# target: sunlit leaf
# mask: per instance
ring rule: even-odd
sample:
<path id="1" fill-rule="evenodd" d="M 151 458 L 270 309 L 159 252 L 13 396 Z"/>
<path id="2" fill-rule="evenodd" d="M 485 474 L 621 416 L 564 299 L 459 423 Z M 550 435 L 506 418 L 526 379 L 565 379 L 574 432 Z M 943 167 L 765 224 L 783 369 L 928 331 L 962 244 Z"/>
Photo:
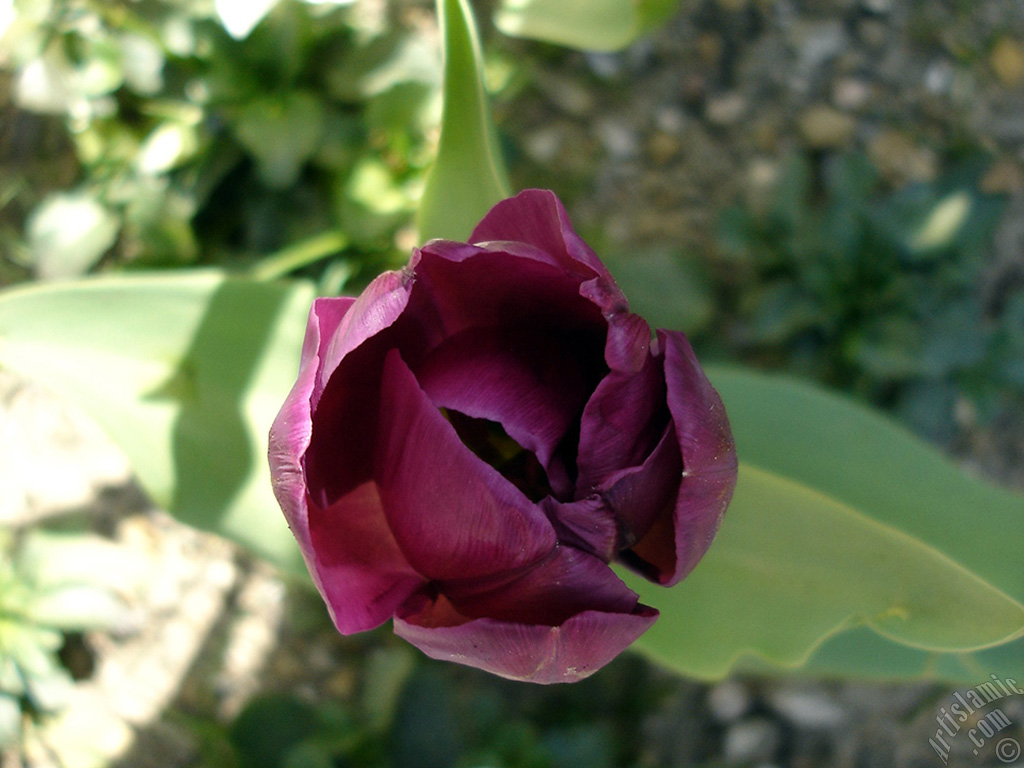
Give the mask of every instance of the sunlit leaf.
<path id="1" fill-rule="evenodd" d="M 186 523 L 226 535 L 276 563 L 303 572 L 297 549 L 272 495 L 266 459 L 266 436 L 271 422 L 294 378 L 312 290 L 305 284 L 284 285 L 228 279 L 214 272 L 136 277 L 114 277 L 60 285 L 13 290 L 0 297 L 0 364 L 38 381 L 71 400 L 92 416 L 127 454 L 142 485 L 156 501 Z"/>
<path id="2" fill-rule="evenodd" d="M 93 196 L 86 193 L 60 193 L 50 197 L 34 211 L 28 222 L 27 233 L 36 272 L 44 280 L 79 276 L 92 267 L 115 242 L 120 224 L 118 218 Z"/>
<path id="3" fill-rule="evenodd" d="M 585 50 L 608 51 L 621 49 L 667 18 L 675 8 L 677 0 L 503 0 L 495 16 L 495 23 L 502 32 L 509 35 L 535 39 Z"/>
<path id="4" fill-rule="evenodd" d="M 918 228 L 914 230 L 908 242 L 913 251 L 925 251 L 947 246 L 958 234 L 970 216 L 973 202 L 971 194 L 963 190 L 959 190 L 939 200 Z"/>
<path id="5" fill-rule="evenodd" d="M 245 39 L 259 23 L 277 4 L 280 0 L 215 0 L 214 6 L 218 16 L 226 31 L 235 39 Z"/>
<path id="6" fill-rule="evenodd" d="M 421 241 L 437 237 L 465 241 L 475 225 L 494 204 L 509 195 L 507 178 L 490 115 L 483 83 L 483 64 L 474 20 L 467 0 L 436 0 L 444 38 L 444 102 L 437 158 L 428 176 L 418 215 L 418 226 Z"/>

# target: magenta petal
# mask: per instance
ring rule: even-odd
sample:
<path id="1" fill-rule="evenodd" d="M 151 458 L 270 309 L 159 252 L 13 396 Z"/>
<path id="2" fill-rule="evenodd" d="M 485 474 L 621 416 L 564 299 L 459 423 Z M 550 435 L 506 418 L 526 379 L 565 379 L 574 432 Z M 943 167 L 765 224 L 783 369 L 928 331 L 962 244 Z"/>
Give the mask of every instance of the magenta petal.
<path id="1" fill-rule="evenodd" d="M 338 629 L 345 634 L 371 629 L 383 623 L 416 591 L 424 585 L 424 579 L 408 564 L 389 529 L 375 485 L 368 481 L 344 496 L 330 507 L 322 510 L 315 507 L 310 508 L 310 537 L 315 553 L 315 565 L 318 585 Z"/>
<path id="2" fill-rule="evenodd" d="M 544 515 L 519 490 L 462 444 L 452 426 L 447 422 L 420 387 L 396 349 L 390 352 L 385 361 L 382 380 L 381 409 L 373 469 L 391 530 L 411 566 L 430 579 L 472 578 L 528 566 L 546 556 L 556 544 L 554 530 Z"/>
<path id="3" fill-rule="evenodd" d="M 604 344 L 605 322 L 598 307 L 580 295 L 580 277 L 547 260 L 496 250 L 488 250 L 445 241 L 431 241 L 422 248 L 414 270 L 415 290 L 411 310 L 417 321 L 441 328 L 446 337 L 472 327 L 519 328 L 547 331 L 560 328 L 564 335 L 586 334 L 594 337 L 585 348 L 586 360 L 592 357 L 591 345 Z"/>
<path id="4" fill-rule="evenodd" d="M 549 190 L 529 189 L 496 204 L 476 227 L 470 237 L 470 242 L 478 244 L 490 241 L 512 241 L 531 245 L 553 256 L 563 269 L 587 278 L 599 276 L 614 285 L 607 270 L 590 248 L 573 230 L 563 205 L 556 195 Z"/>
<path id="5" fill-rule="evenodd" d="M 620 530 L 620 546 L 626 550 L 620 553 L 620 559 L 648 578 L 661 582 L 674 577 L 677 564 L 673 526 L 683 465 L 674 427 L 671 423 L 666 427 L 661 440 L 642 465 L 623 470 L 607 479 L 600 496 L 619 522 Z M 646 539 L 653 529 L 652 542 Z"/>
<path id="6" fill-rule="evenodd" d="M 509 679 L 543 684 L 573 682 L 587 677 L 608 663 L 629 646 L 653 624 L 659 614 L 656 610 L 639 605 L 633 613 L 608 613 L 597 611 L 585 611 L 570 618 L 559 626 L 528 625 L 483 618 L 452 626 L 431 626 L 429 608 L 422 613 L 399 613 L 394 620 L 394 632 L 422 650 L 428 657 L 472 666 Z"/>
<path id="7" fill-rule="evenodd" d="M 629 613 L 636 607 L 638 598 L 612 570 L 607 564 L 596 557 L 570 546 L 559 545 L 543 560 L 517 574 L 491 579 L 477 579 L 440 582 L 439 588 L 460 614 L 472 618 L 487 617 L 509 622 L 554 626 L 583 611 L 592 610 L 616 613 Z"/>
<path id="8" fill-rule="evenodd" d="M 595 495 L 578 501 L 562 503 L 549 496 L 542 500 L 541 505 L 550 519 L 561 542 L 593 554 L 605 562 L 611 562 L 618 548 L 619 530 L 618 522 L 612 512 L 601 498 Z"/>
<path id="9" fill-rule="evenodd" d="M 297 540 L 305 560 L 315 580 L 314 556 L 309 536 L 308 513 L 306 502 L 306 484 L 302 461 L 310 442 L 312 429 L 311 412 L 311 400 L 320 364 L 319 351 L 322 338 L 332 335 L 356 300 L 350 298 L 318 299 L 311 308 L 302 350 L 298 378 L 271 427 L 268 442 L 268 457 L 270 465 L 273 491 Z"/>
<path id="10" fill-rule="evenodd" d="M 458 411 L 468 416 L 498 422 L 519 445 L 533 452 L 543 466 L 547 467 L 556 448 L 576 419 L 586 400 L 588 383 L 577 366 L 565 366 L 565 347 L 555 334 L 523 339 L 520 334 L 491 328 L 477 328 L 456 334 L 434 350 L 417 370 L 416 376 L 422 388 L 436 406 Z"/>
<path id="11" fill-rule="evenodd" d="M 672 585 L 689 573 L 710 546 L 733 493 L 737 475 L 737 459 L 735 446 L 723 404 L 698 363 L 685 336 L 680 332 L 658 331 L 659 340 L 665 351 L 665 370 L 668 404 L 679 440 L 684 472 L 675 510 L 675 546 L 677 559 L 675 572 L 668 578 L 660 579 L 663 584 Z M 635 548 L 638 553 L 643 549 L 642 542 Z"/>
<path id="12" fill-rule="evenodd" d="M 607 318 L 609 324 L 604 356 L 607 365 L 613 371 L 621 371 L 633 373 L 640 371 L 648 360 L 651 341 L 651 330 L 646 321 L 638 315 L 627 312 L 620 312 Z"/>
<path id="13" fill-rule="evenodd" d="M 317 383 L 316 399 L 344 357 L 373 336 L 392 325 L 406 308 L 413 283 L 412 272 L 415 262 L 415 257 L 405 270 L 385 272 L 372 281 L 353 304 L 333 335 L 323 337 L 324 345 L 320 373 Z"/>
<path id="14" fill-rule="evenodd" d="M 661 360 L 650 355 L 641 370 L 633 374 L 613 370 L 600 382 L 587 403 L 580 422 L 580 436 L 577 463 L 579 474 L 577 482 L 577 498 L 588 496 L 604 485 L 609 476 L 625 468 L 640 466 L 660 439 L 669 417 L 665 403 L 665 386 Z"/>

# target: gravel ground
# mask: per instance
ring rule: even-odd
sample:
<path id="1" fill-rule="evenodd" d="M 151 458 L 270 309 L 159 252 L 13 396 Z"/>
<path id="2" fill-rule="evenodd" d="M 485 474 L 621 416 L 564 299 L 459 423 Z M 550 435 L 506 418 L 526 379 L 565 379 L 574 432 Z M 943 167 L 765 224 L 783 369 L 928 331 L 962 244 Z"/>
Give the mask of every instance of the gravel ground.
<path id="1" fill-rule="evenodd" d="M 619 55 L 587 55 L 545 51 L 547 64 L 535 60 L 534 85 L 499 107 L 499 119 L 519 153 L 516 186 L 574 179 L 583 191 L 568 200 L 573 219 L 621 248 L 663 243 L 700 253 L 712 247 L 714 215 L 723 205 L 767 194 L 787 153 L 803 147 L 819 153 L 850 146 L 862 148 L 893 182 L 934 179 L 951 148 L 965 142 L 988 149 L 994 158 L 984 184 L 1013 198 L 1000 229 L 990 279 L 997 282 L 1024 274 L 1024 3 L 1019 0 L 981 0 L 973 3 L 884 0 L 707 0 L 689 4 L 664 30 Z M 258 689 L 282 688 L 316 698 L 352 696 L 359 684 L 358 668 L 340 661 L 362 653 L 378 639 L 339 638 L 321 622 L 301 622 L 303 598 L 231 545 L 179 525 L 151 506 L 132 484 L 123 458 L 89 421 L 34 386 L 0 372 L 0 523 L 21 526 L 49 517 L 89 515 L 98 530 L 146 564 L 128 590 L 132 620 L 118 633 L 93 633 L 83 642 L 95 667 L 77 687 L 71 707 L 22 754 L 0 758 L 2 767 L 91 766 L 112 758 L 122 768 L 202 765 L 202 745 L 180 713 L 229 720 Z M 930 684 L 894 685 L 738 678 L 710 686 L 682 682 L 644 723 L 645 765 L 917 766 L 941 763 L 929 744 L 939 711 L 954 691 Z M 1021 432 L 990 433 L 965 447 L 965 461 L 1024 488 Z M 989 749 L 976 756 L 963 738 L 955 744 L 949 765 L 1004 766 Z M 1023 741 L 1024 698 L 1006 701 L 1005 711 Z M 508 50 L 536 50 L 512 43 Z"/>

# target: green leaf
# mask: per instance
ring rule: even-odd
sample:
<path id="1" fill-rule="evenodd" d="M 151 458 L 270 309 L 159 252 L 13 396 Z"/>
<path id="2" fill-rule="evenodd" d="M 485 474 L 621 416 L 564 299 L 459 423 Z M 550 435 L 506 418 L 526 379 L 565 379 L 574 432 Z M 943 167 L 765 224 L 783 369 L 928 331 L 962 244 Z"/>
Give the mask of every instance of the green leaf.
<path id="1" fill-rule="evenodd" d="M 317 96 L 306 91 L 293 91 L 280 96 L 263 96 L 244 106 L 236 117 L 237 138 L 256 159 L 261 180 L 270 188 L 283 189 L 295 183 L 305 162 L 315 154 L 323 135 L 326 119 L 324 106 Z"/>
<path id="2" fill-rule="evenodd" d="M 877 413 L 801 382 L 734 369 L 717 369 L 710 373 L 727 406 L 742 462 L 737 492 L 713 547 L 692 575 L 669 593 L 629 577 L 642 600 L 662 609 L 662 618 L 637 646 L 679 671 L 701 678 L 721 677 L 737 665 L 757 669 L 799 666 L 812 659 L 807 671 L 850 676 L 935 676 L 964 679 L 972 667 L 961 660 L 967 653 L 1012 640 L 1024 632 L 1024 563 L 1018 544 L 1024 536 L 1024 498 L 965 476 L 955 465 Z M 996 661 L 1013 652 L 1019 667 L 1021 642 L 975 653 L 976 658 Z"/>
<path id="3" fill-rule="evenodd" d="M 805 382 L 731 367 L 718 367 L 708 371 L 727 408 L 741 459 L 762 469 L 792 479 L 899 530 L 944 553 L 1019 601 L 1024 602 L 1024 561 L 1018 544 L 1024 536 L 1024 497 L 967 475 L 953 462 L 881 414 L 865 406 Z"/>
<path id="4" fill-rule="evenodd" d="M 231 737 L 242 759 L 242 764 L 254 768 L 279 768 L 290 750 L 299 744 L 315 735 L 317 728 L 317 713 L 313 705 L 297 698 L 278 694 L 269 694 L 251 701 L 231 726 Z"/>
<path id="5" fill-rule="evenodd" d="M 667 20 L 676 7 L 676 0 L 503 0 L 495 15 L 495 24 L 504 34 L 535 39 L 584 50 L 612 51 L 624 48 L 650 29 Z"/>
<path id="6" fill-rule="evenodd" d="M 734 500 L 712 548 L 689 578 L 670 592 L 629 579 L 643 601 L 662 609 L 662 617 L 637 644 L 654 657 L 687 674 L 703 678 L 723 677 L 745 656 L 764 659 L 781 666 L 799 666 L 822 641 L 843 630 L 864 624 L 896 643 L 940 650 L 968 650 L 1005 641 L 1024 628 L 1024 606 L 925 543 L 803 485 L 749 465 L 743 465 Z"/>
<path id="7" fill-rule="evenodd" d="M 437 7 L 444 38 L 444 101 L 437 159 L 428 176 L 418 215 L 418 227 L 421 240 L 440 238 L 466 240 L 476 224 L 494 204 L 509 195 L 509 187 L 483 85 L 483 63 L 475 24 L 467 0 L 437 0 Z"/>
<path id="8" fill-rule="evenodd" d="M 832 677 L 848 675 L 854 669 L 859 677 L 890 681 L 904 679 L 934 679 L 970 683 L 985 682 L 992 673 L 1002 677 L 1018 675 L 1024 660 L 1024 640 L 1019 639 L 990 648 L 972 652 L 950 652 L 944 653 L 895 644 L 867 628 L 861 628 L 839 634 L 826 640 L 812 655 L 801 670 L 809 674 Z"/>
<path id="9" fill-rule="evenodd" d="M 0 363 L 38 381 L 85 409 L 127 454 L 142 485 L 156 502 L 186 523 L 228 536 L 281 566 L 304 573 L 298 551 L 272 495 L 266 459 L 266 434 L 295 377 L 312 290 L 308 285 L 247 282 L 209 271 L 168 275 L 104 278 L 54 286 L 19 288 L 0 296 Z"/>

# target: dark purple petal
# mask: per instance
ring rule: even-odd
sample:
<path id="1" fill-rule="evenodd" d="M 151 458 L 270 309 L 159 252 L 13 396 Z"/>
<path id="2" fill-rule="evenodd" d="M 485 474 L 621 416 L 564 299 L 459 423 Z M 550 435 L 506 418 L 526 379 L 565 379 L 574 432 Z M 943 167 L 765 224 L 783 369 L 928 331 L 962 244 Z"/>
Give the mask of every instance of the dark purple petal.
<path id="1" fill-rule="evenodd" d="M 641 465 L 659 440 L 670 417 L 665 402 L 665 388 L 662 359 L 650 355 L 644 365 L 636 374 L 612 371 L 600 382 L 587 403 L 581 418 L 577 465 L 579 472 L 576 494 L 578 498 L 589 496 L 605 483 L 609 476 L 624 469 Z"/>
<path id="2" fill-rule="evenodd" d="M 396 349 L 388 353 L 383 370 L 379 430 L 374 465 L 382 502 L 393 534 L 410 564 L 429 579 L 473 578 L 521 568 L 543 559 L 556 544 L 554 530 L 544 515 L 513 485 L 461 443 L 455 431 L 422 390 Z"/>
<path id="3" fill-rule="evenodd" d="M 661 440 L 642 465 L 623 470 L 609 477 L 600 491 L 601 497 L 620 523 L 620 546 L 628 549 L 620 554 L 621 560 L 646 577 L 659 582 L 673 577 L 677 562 L 672 527 L 683 468 L 674 426 L 670 423 L 665 429 Z M 639 542 L 644 541 L 651 530 L 656 528 L 664 536 L 663 547 L 654 549 L 649 543 L 644 546 L 642 555 L 632 549 Z"/>
<path id="4" fill-rule="evenodd" d="M 668 404 L 679 440 L 683 466 L 683 476 L 673 521 L 676 562 L 674 574 L 662 574 L 658 581 L 671 586 L 689 573 L 710 546 L 733 493 L 737 474 L 737 460 L 735 446 L 723 404 L 698 363 L 685 336 L 680 332 L 658 331 L 658 339 L 665 353 L 665 370 Z M 655 538 L 666 534 L 656 525 L 633 549 L 644 561 L 657 562 L 651 555 L 660 545 Z"/>
<path id="5" fill-rule="evenodd" d="M 639 371 L 647 361 L 651 343 L 651 330 L 646 321 L 639 316 L 625 311 L 608 317 L 608 332 L 604 355 L 606 363 L 611 370 L 634 373 Z"/>
<path id="6" fill-rule="evenodd" d="M 426 605 L 418 612 L 401 611 L 394 619 L 394 632 L 419 648 L 431 658 L 469 665 L 509 679 L 546 684 L 578 681 L 590 675 L 608 663 L 630 645 L 654 623 L 658 615 L 656 610 L 640 605 L 631 613 L 606 613 L 598 611 L 585 611 L 570 618 L 559 626 L 526 625 L 485 618 L 454 625 L 433 624 L 432 605 Z"/>
<path id="7" fill-rule="evenodd" d="M 372 281 L 355 302 L 334 333 L 322 337 L 323 348 L 321 365 L 314 398 L 314 404 L 342 360 L 367 340 L 392 325 L 406 309 L 413 284 L 414 258 L 409 267 L 401 271 L 385 272 Z"/>
<path id="8" fill-rule="evenodd" d="M 268 453 L 273 490 L 291 529 L 296 538 L 308 567 L 313 572 L 314 553 L 310 542 L 306 496 L 306 482 L 302 462 L 310 442 L 312 429 L 311 410 L 311 399 L 320 364 L 319 352 L 322 338 L 332 335 L 356 300 L 349 298 L 316 300 L 311 308 L 302 350 L 298 378 L 271 427 L 268 442 Z"/>
<path id="9" fill-rule="evenodd" d="M 629 613 L 636 607 L 638 598 L 606 564 L 596 557 L 569 546 L 559 545 L 545 558 L 520 572 L 490 579 L 463 579 L 439 582 L 438 587 L 460 614 L 472 618 L 491 618 L 514 623 L 558 625 L 574 615 L 589 610 L 617 613 Z"/>
<path id="10" fill-rule="evenodd" d="M 388 526 L 375 484 L 369 481 L 344 496 L 326 510 L 310 506 L 310 536 L 314 553 L 316 580 L 337 628 L 345 634 L 371 629 L 383 623 L 414 593 L 425 585 L 425 580 L 408 564 Z"/>
<path id="11" fill-rule="evenodd" d="M 618 548 L 619 526 L 614 515 L 601 498 L 597 495 L 563 504 L 550 496 L 541 501 L 541 505 L 554 527 L 559 541 L 591 553 L 606 562 L 611 562 Z"/>
<path id="12" fill-rule="evenodd" d="M 642 365 L 650 339 L 650 330 L 643 318 L 629 313 L 626 299 L 605 266 L 573 229 L 563 205 L 554 193 L 548 190 L 531 189 L 496 204 L 471 234 L 470 242 L 494 250 L 504 250 L 543 259 L 542 254 L 567 273 L 576 276 L 579 294 L 595 304 L 609 325 L 605 357 L 609 368 L 634 371 Z M 529 250 L 517 244 L 527 244 Z"/>
<path id="13" fill-rule="evenodd" d="M 470 243 L 478 244 L 494 241 L 509 241 L 528 244 L 553 257 L 562 269 L 586 279 L 594 277 L 606 278 L 614 285 L 607 270 L 590 248 L 573 230 L 563 205 L 556 195 L 549 190 L 529 189 L 496 204 L 476 227 L 470 237 Z"/>
<path id="14" fill-rule="evenodd" d="M 498 422 L 517 443 L 534 454 L 545 468 L 549 465 L 552 455 L 580 413 L 588 395 L 588 383 L 576 366 L 565 366 L 566 345 L 554 331 L 548 336 L 523 340 L 520 334 L 505 329 L 473 328 L 451 337 L 433 350 L 415 373 L 420 385 L 436 406 L 455 410 L 472 417 Z"/>
<path id="15" fill-rule="evenodd" d="M 587 333 L 596 339 L 587 345 L 604 344 L 605 323 L 598 307 L 579 294 L 579 278 L 558 266 L 545 261 L 496 250 L 491 251 L 445 241 L 433 241 L 422 247 L 414 270 L 415 282 L 414 302 L 410 309 L 412 316 L 425 318 L 442 329 L 445 337 L 473 327 L 512 328 L 528 331 L 560 329 L 565 333 Z"/>

